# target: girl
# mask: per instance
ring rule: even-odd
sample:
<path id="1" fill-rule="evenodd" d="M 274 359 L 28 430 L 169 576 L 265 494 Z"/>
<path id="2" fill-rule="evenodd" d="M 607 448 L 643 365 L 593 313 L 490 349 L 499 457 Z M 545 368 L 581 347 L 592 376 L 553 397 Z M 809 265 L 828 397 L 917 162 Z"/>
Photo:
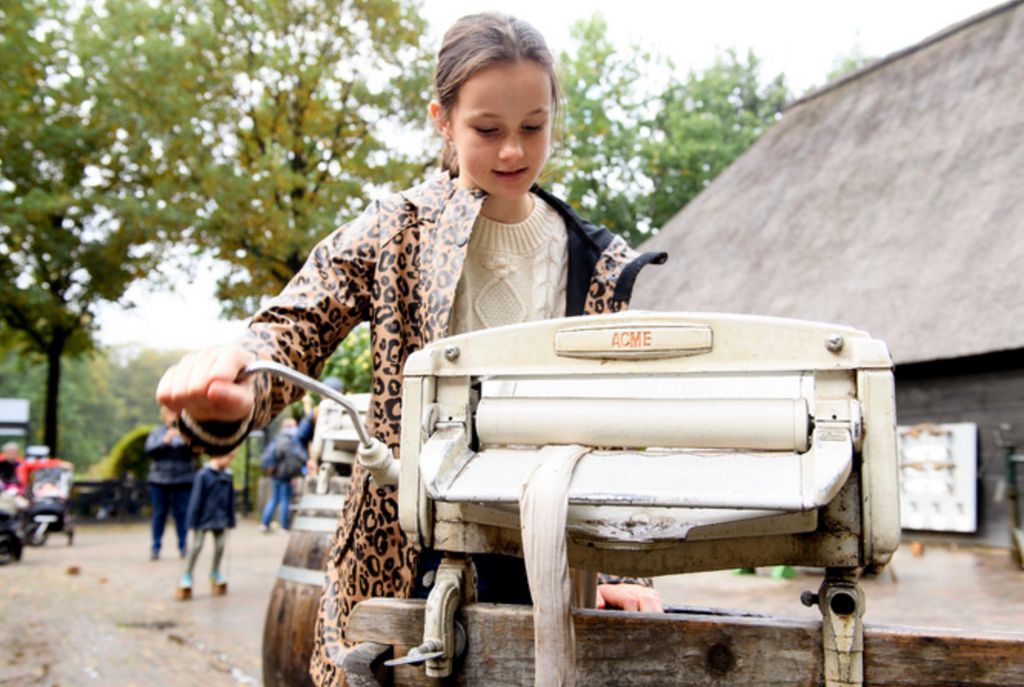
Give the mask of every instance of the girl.
<path id="1" fill-rule="evenodd" d="M 430 114 L 444 140 L 441 174 L 423 184 L 371 204 L 362 215 L 321 242 L 286 289 L 255 316 L 241 345 L 206 350 L 186 357 L 163 376 L 156 398 L 177 414 L 183 432 L 209 452 L 223 452 L 238 444 L 251 428 L 266 425 L 277 412 L 303 392 L 289 383 L 261 375 L 241 385 L 234 382 L 240 370 L 254 358 L 275 360 L 317 377 L 325 360 L 357 322 L 371 322 L 374 375 L 369 429 L 398 454 L 403 364 L 410 353 L 446 335 L 536 319 L 618 311 L 627 307 L 636 275 L 645 264 L 665 261 L 665 254 L 638 254 L 613 234 L 580 218 L 567 204 L 535 185 L 548 156 L 559 97 L 553 59 L 540 34 L 525 22 L 495 13 L 460 18 L 446 33 L 438 59 Z M 357 601 L 376 596 L 406 597 L 417 592 L 421 553 L 410 546 L 399 527 L 395 489 L 376 487 L 357 466 L 327 565 L 328 584 L 322 596 L 311 668 L 317 685 L 339 683 L 346 617 Z M 661 608 L 654 591 L 634 585 L 599 586 L 599 604 L 644 610 Z M 507 580 L 498 580 L 496 601 L 508 598 Z M 423 569 L 432 555 L 425 552 Z"/>

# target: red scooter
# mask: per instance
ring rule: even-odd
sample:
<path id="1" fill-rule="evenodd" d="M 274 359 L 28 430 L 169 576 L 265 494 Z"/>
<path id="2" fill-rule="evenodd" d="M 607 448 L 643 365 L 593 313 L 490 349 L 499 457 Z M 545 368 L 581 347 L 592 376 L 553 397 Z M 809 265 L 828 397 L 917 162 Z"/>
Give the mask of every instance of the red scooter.
<path id="1" fill-rule="evenodd" d="M 73 543 L 74 527 L 68 506 L 73 479 L 73 463 L 53 458 L 47 458 L 40 460 L 28 460 L 22 465 L 25 472 L 26 494 L 30 502 L 23 515 L 24 523 L 25 542 L 32 546 L 43 546 L 51 532 L 62 532 L 67 536 L 68 546 Z"/>

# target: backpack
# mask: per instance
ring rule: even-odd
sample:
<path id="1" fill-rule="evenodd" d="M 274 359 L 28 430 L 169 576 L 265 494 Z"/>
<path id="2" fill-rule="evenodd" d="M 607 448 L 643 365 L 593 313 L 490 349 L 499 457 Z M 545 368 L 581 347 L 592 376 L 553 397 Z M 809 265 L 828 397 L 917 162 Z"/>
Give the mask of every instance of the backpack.
<path id="1" fill-rule="evenodd" d="M 273 464 L 268 472 L 274 477 L 280 479 L 288 479 L 300 475 L 307 460 L 305 453 L 297 440 L 290 434 L 280 433 L 274 440 L 271 454 L 273 458 Z"/>

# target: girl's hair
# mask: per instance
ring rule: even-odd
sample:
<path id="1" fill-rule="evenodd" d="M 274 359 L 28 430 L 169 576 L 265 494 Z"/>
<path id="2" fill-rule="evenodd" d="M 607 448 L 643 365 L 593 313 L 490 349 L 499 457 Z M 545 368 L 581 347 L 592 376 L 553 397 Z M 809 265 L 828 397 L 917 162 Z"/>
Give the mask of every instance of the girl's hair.
<path id="1" fill-rule="evenodd" d="M 505 64 L 525 60 L 534 62 L 547 70 L 551 83 L 552 119 L 557 122 L 560 96 L 560 87 L 555 71 L 555 61 L 541 34 L 527 22 L 507 15 L 491 12 L 463 16 L 445 33 L 438 57 L 435 75 L 435 97 L 440 104 L 443 115 L 448 115 L 455 105 L 462 85 L 478 71 L 495 64 Z M 455 149 L 446 140 L 441 159 L 442 168 L 454 177 L 459 173 Z"/>

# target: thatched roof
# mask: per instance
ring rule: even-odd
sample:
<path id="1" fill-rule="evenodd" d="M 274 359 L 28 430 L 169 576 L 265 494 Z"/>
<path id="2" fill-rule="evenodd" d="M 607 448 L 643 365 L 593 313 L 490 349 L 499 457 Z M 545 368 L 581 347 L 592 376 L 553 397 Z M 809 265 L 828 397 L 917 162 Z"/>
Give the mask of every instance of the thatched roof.
<path id="1" fill-rule="evenodd" d="M 1024 347 L 1024 1 L 998 6 L 831 84 L 792 104 L 757 142 L 642 248 L 670 251 L 668 265 L 644 271 L 636 285 L 633 308 L 754 313 L 850 324 L 888 342 L 898 363 L 946 359 Z"/>

